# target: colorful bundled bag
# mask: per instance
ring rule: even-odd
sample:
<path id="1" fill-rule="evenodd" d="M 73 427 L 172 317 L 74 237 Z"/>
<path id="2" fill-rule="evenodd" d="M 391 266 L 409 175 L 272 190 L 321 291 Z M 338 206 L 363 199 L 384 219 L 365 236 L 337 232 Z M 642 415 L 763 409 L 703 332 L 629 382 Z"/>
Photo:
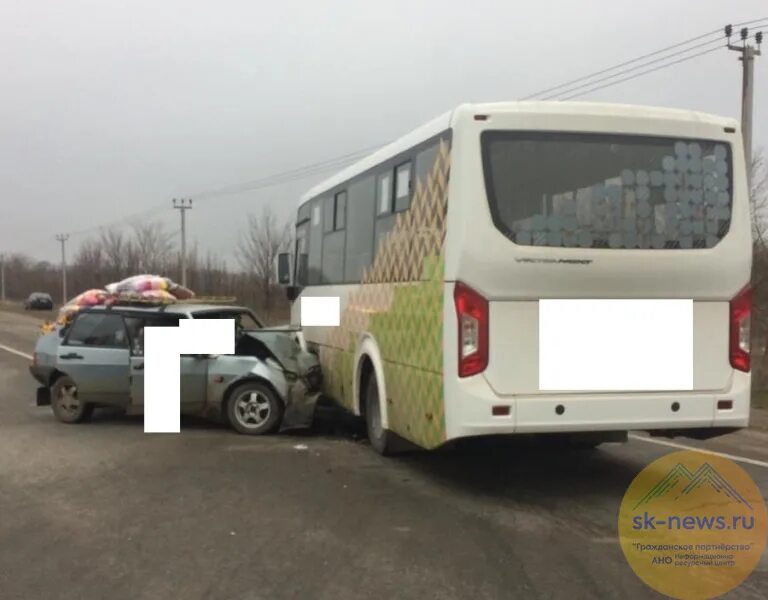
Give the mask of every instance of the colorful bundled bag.
<path id="1" fill-rule="evenodd" d="M 169 278 L 157 275 L 147 274 L 143 274 L 130 277 L 116 283 L 112 283 L 106 286 L 106 290 L 112 294 L 139 294 L 165 292 L 170 294 L 177 299 L 188 299 L 194 297 L 194 293 L 190 290 L 177 284 Z M 157 298 L 165 299 L 165 295 L 161 294 Z M 151 295 L 146 298 L 154 298 Z"/>
<path id="2" fill-rule="evenodd" d="M 90 289 L 73 298 L 60 309 L 55 323 L 47 322 L 40 328 L 46 333 L 54 330 L 56 326 L 66 327 L 83 307 L 113 304 L 119 300 L 129 300 L 133 298 L 140 301 L 150 301 L 164 303 L 173 303 L 179 300 L 185 300 L 195 297 L 194 292 L 176 283 L 169 278 L 157 275 L 147 274 L 131 276 L 119 282 L 109 284 L 103 289 Z"/>
<path id="3" fill-rule="evenodd" d="M 112 294 L 137 294 L 148 291 L 155 290 L 169 290 L 173 283 L 170 279 L 156 275 L 145 274 L 130 277 L 116 283 L 112 283 L 106 286 L 106 290 Z"/>
<path id="4" fill-rule="evenodd" d="M 62 326 L 67 325 L 73 318 L 76 313 L 84 307 L 95 306 L 105 304 L 109 295 L 106 290 L 96 289 L 90 289 L 73 298 L 63 306 L 60 309 L 55 323 Z"/>

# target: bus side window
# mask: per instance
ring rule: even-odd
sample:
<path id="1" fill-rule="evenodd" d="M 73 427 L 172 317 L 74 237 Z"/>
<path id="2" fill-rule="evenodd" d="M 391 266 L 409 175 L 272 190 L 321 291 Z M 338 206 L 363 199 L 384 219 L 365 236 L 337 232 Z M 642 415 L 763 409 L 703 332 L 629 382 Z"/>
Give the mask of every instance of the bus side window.
<path id="1" fill-rule="evenodd" d="M 415 162 L 415 177 L 416 185 L 426 185 L 426 182 L 433 169 L 437 157 L 438 149 L 438 144 L 434 144 L 419 152 L 416 157 Z"/>
<path id="2" fill-rule="evenodd" d="M 345 243 L 346 229 L 346 205 L 347 191 L 343 190 L 336 193 L 332 196 L 325 199 L 324 232 L 321 282 L 325 284 L 335 284 L 343 282 L 344 276 Z"/>
<path id="3" fill-rule="evenodd" d="M 387 172 L 380 174 L 377 178 L 376 196 L 377 202 L 376 215 L 385 215 L 391 213 L 393 208 L 392 204 L 392 175 L 391 171 L 387 171 Z"/>
<path id="4" fill-rule="evenodd" d="M 408 162 L 398 165 L 395 170 L 395 204 L 394 208 L 395 212 L 403 211 L 408 209 L 410 205 L 412 187 L 411 178 L 412 164 L 410 160 Z"/>
<path id="5" fill-rule="evenodd" d="M 334 230 L 335 208 L 335 196 L 330 196 L 322 199 L 323 225 L 323 233 L 329 233 Z"/>
<path id="6" fill-rule="evenodd" d="M 308 247 L 309 251 L 307 281 L 309 285 L 317 285 L 321 283 L 321 267 L 323 243 L 322 204 L 322 200 L 317 198 L 311 201 L 311 216 L 309 232 L 309 242 Z"/>
<path id="7" fill-rule="evenodd" d="M 348 219 L 344 281 L 349 282 L 359 282 L 362 278 L 363 270 L 371 264 L 373 259 L 374 215 L 376 200 L 376 178 L 371 176 L 363 180 L 351 184 L 348 190 L 347 215 Z"/>
<path id="8" fill-rule="evenodd" d="M 380 173 L 377 178 L 376 191 L 376 216 L 374 225 L 373 246 L 373 261 L 379 252 L 381 243 L 393 229 L 395 221 L 395 193 L 396 189 L 395 184 L 395 174 L 399 168 L 389 166 L 385 171 Z M 402 166 L 410 165 L 409 161 Z"/>
<path id="9" fill-rule="evenodd" d="M 295 251 L 296 263 L 294 267 L 295 271 L 295 285 L 304 287 L 308 284 L 308 273 L 309 245 L 308 241 L 309 231 L 309 222 L 305 222 L 298 226 L 296 230 L 296 246 Z"/>
<path id="10" fill-rule="evenodd" d="M 340 230 L 345 228 L 346 224 L 347 191 L 341 191 L 336 194 L 334 198 L 335 202 L 334 225 L 334 231 Z"/>

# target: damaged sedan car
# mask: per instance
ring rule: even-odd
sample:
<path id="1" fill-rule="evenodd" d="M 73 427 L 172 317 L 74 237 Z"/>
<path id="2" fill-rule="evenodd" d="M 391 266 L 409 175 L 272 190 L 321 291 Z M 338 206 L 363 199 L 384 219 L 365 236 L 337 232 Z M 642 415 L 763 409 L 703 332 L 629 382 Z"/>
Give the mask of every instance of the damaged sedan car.
<path id="1" fill-rule="evenodd" d="M 228 424 L 239 433 L 256 435 L 311 425 L 321 385 L 321 373 L 317 356 L 302 349 L 297 332 L 289 329 L 265 328 L 253 312 L 241 307 L 184 303 L 145 307 L 128 303 L 82 309 L 67 327 L 58 327 L 38 340 L 30 371 L 41 385 L 37 393 L 37 406 L 50 405 L 57 420 L 66 423 L 87 422 L 96 407 L 110 406 L 123 408 L 127 414 L 143 414 L 144 378 L 143 335 L 145 327 L 177 326 L 181 319 L 234 319 L 236 340 L 234 355 L 181 355 L 181 413 L 214 419 Z"/>

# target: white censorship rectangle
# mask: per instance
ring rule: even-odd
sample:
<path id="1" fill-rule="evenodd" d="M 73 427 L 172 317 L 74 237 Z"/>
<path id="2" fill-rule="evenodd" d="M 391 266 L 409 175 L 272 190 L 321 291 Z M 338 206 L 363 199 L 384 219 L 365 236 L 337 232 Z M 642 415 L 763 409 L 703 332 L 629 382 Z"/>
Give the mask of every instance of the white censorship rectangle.
<path id="1" fill-rule="evenodd" d="M 688 299 L 543 299 L 539 301 L 539 390 L 546 391 L 672 391 L 693 390 L 693 301 Z"/>
<path id="2" fill-rule="evenodd" d="M 340 322 L 340 298 L 337 296 L 320 296 L 310 297 L 302 296 L 300 300 L 301 322 L 301 326 L 339 326 Z"/>
<path id="3" fill-rule="evenodd" d="M 231 319 L 181 319 L 177 327 L 145 327 L 144 334 L 143 362 L 133 365 L 133 377 L 143 378 L 144 433 L 178 433 L 180 429 L 180 397 L 181 355 L 196 355 L 186 359 L 198 362 L 197 369 L 205 369 L 208 357 L 218 354 L 233 354 L 235 350 L 235 321 Z"/>

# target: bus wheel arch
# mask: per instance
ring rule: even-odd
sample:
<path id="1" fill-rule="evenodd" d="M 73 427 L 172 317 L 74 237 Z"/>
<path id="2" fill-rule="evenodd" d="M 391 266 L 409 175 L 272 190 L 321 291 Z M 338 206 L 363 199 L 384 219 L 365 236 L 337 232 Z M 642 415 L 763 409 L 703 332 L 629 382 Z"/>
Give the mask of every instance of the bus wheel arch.
<path id="1" fill-rule="evenodd" d="M 377 382 L 382 426 L 387 430 L 389 424 L 386 397 L 386 384 L 383 367 L 383 361 L 377 344 L 372 336 L 366 335 L 362 339 L 358 347 L 355 372 L 353 406 L 355 414 L 365 417 L 365 394 L 370 377 L 374 375 Z"/>

